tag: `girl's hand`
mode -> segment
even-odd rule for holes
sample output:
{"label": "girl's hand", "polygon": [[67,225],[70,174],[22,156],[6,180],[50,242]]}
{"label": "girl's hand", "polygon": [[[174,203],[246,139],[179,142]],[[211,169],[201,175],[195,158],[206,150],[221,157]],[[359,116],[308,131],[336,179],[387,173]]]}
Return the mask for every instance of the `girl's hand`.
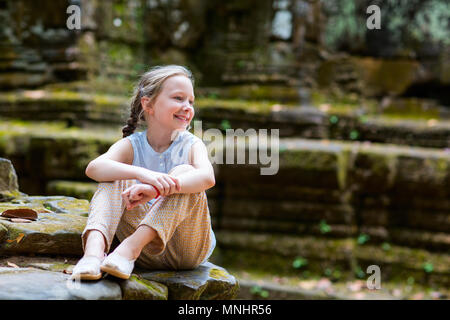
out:
{"label": "girl's hand", "polygon": [[178,179],[167,174],[156,172],[145,169],[138,172],[137,179],[145,184],[153,185],[159,192],[161,196],[167,196],[181,190],[180,184]]}
{"label": "girl's hand", "polygon": [[122,194],[122,197],[126,204],[127,211],[141,204],[143,204],[153,199],[157,196],[158,192],[153,186],[145,184],[136,184],[126,189]]}

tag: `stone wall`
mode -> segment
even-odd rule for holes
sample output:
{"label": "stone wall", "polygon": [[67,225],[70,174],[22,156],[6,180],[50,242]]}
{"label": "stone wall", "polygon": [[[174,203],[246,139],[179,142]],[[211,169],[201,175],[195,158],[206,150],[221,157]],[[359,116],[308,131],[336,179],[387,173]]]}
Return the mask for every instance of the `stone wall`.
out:
{"label": "stone wall", "polygon": [[0,90],[25,87],[36,87],[50,82],[69,81],[86,78],[87,69],[80,62],[81,57],[79,48],[76,44],[78,34],[66,29],[66,11],[69,1],[0,1]]}
{"label": "stone wall", "polygon": [[[231,165],[216,165],[216,186],[208,192],[209,205],[218,240],[216,254],[217,264],[232,264],[281,272],[292,272],[292,260],[307,259],[309,270],[322,273],[328,270],[338,270],[357,274],[369,264],[383,265],[387,277],[406,277],[410,274],[424,282],[442,281],[449,284],[448,253],[450,248],[449,225],[450,207],[450,157],[447,151],[389,145],[294,139],[282,139],[280,147],[280,169],[276,175],[262,177],[259,166]],[[31,194],[39,194],[57,180],[89,182],[84,172],[88,162],[107,150],[116,137],[90,136],[89,131],[85,130],[73,138],[74,132],[65,134],[55,132],[55,136],[41,134],[41,138],[16,135],[2,145],[0,154],[12,159],[21,177],[20,185]]]}
{"label": "stone wall", "polygon": [[[227,86],[234,98],[253,96],[256,87],[259,92],[259,98],[287,100],[310,104],[310,94],[307,89],[316,90],[322,88],[333,95],[382,96],[417,96],[437,99],[441,104],[448,105],[449,65],[449,32],[445,25],[448,20],[448,4],[442,0],[413,1],[394,4],[386,0],[377,2],[381,9],[382,30],[366,29],[367,7],[372,1],[267,0],[259,1],[178,1],[94,1],[74,0],[42,1],[35,5],[24,0],[2,1],[0,12],[2,18],[0,80],[0,88],[36,87],[45,83],[83,79],[97,79],[101,88],[115,92],[119,88],[124,91],[129,90],[137,75],[151,65],[173,63],[188,65],[194,72],[201,87]],[[81,30],[70,31],[66,27],[66,8],[71,4],[81,5]]]}

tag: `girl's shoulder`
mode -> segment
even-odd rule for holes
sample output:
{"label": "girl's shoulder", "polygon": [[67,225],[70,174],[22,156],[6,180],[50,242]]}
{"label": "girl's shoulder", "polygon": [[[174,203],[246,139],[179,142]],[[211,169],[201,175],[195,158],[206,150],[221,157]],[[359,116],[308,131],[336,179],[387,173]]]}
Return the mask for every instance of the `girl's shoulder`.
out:
{"label": "girl's shoulder", "polygon": [[190,132],[186,130],[179,132],[177,136],[174,141],[176,145],[177,144],[180,144],[184,146],[193,144],[196,142],[201,141],[203,144],[203,141],[195,135]]}
{"label": "girl's shoulder", "polygon": [[127,138],[131,140],[143,139],[142,138],[142,136],[146,134],[146,132],[144,131],[137,131],[135,132],[130,135],[125,138]]}

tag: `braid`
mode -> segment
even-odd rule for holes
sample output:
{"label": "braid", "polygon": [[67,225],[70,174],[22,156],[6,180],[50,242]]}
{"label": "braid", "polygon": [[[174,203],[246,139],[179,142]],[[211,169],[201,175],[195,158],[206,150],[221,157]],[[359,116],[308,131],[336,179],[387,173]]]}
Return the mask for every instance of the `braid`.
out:
{"label": "braid", "polygon": [[132,113],[127,121],[127,125],[122,128],[123,138],[124,138],[134,133],[134,132],[137,127],[137,123],[138,121],[136,116]]}
{"label": "braid", "polygon": [[130,117],[128,118],[127,123],[122,129],[123,134],[123,138],[124,138],[132,134],[133,134],[137,127],[139,120],[141,119],[145,120],[145,118],[143,118],[143,111],[140,100],[141,96],[141,91],[138,86],[135,92],[134,97],[132,100]]}

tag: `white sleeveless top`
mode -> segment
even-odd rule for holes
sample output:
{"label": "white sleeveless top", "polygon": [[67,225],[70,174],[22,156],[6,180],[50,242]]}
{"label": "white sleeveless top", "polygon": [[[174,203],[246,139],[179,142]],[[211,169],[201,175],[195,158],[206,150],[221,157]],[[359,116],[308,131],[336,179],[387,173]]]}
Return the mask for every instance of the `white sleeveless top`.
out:
{"label": "white sleeveless top", "polygon": [[[189,152],[193,144],[198,141],[203,142],[201,139],[186,130],[179,132],[167,150],[161,153],[155,151],[148,142],[147,137],[147,130],[139,132],[136,132],[127,137],[130,141],[133,147],[134,157],[132,165],[143,167],[150,170],[163,173],[167,173],[174,167],[183,164],[189,164]],[[216,245],[216,239],[211,227],[211,245],[209,253],[204,262],[208,259]],[[148,202],[150,206],[157,200],[153,199]],[[139,183],[142,183],[138,180]]]}

